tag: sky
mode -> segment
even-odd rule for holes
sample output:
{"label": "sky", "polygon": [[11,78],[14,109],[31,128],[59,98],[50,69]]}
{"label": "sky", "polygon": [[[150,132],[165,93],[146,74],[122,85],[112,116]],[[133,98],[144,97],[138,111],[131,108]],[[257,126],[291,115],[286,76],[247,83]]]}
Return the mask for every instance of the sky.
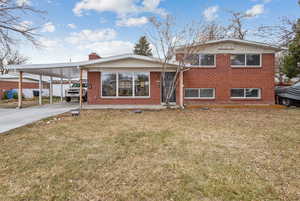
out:
{"label": "sky", "polygon": [[[144,35],[149,26],[148,17],[155,16],[162,18],[168,14],[174,16],[176,22],[180,27],[193,21],[206,22],[210,22],[214,21],[223,25],[228,24],[229,10],[245,12],[253,16],[246,20],[246,25],[249,30],[254,30],[261,25],[272,25],[280,23],[281,17],[287,17],[295,19],[300,17],[300,7],[297,3],[297,0],[15,0],[19,4],[28,4],[38,9],[46,11],[47,14],[40,16],[25,16],[23,23],[29,26],[38,26],[41,28],[36,31],[39,35],[38,39],[42,46],[37,48],[26,42],[20,42],[18,48],[21,54],[30,58],[29,63],[48,63],[78,61],[87,60],[88,53],[96,52],[103,57],[127,53],[132,53],[134,45],[138,40],[140,36]],[[248,39],[253,40],[259,40],[250,35]]]}

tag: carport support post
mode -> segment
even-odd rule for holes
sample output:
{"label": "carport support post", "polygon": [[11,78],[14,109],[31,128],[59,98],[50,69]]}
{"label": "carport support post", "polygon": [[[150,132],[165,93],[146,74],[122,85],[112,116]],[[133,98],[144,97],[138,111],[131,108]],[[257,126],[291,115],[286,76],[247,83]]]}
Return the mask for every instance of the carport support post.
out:
{"label": "carport support post", "polygon": [[61,88],[60,86],[61,90],[61,96],[60,99],[61,97],[61,102],[63,102],[63,78],[61,78]]}
{"label": "carport support post", "polygon": [[49,90],[50,104],[53,104],[53,78],[54,77],[50,76],[50,85]]}
{"label": "carport support post", "polygon": [[82,98],[83,94],[83,69],[80,69],[80,108],[82,108],[83,102],[83,96]]}
{"label": "carport support post", "polygon": [[183,74],[182,70],[179,74],[179,104],[180,108],[184,108],[183,93],[183,89],[184,88],[183,84],[184,86],[183,81]]}
{"label": "carport support post", "polygon": [[23,76],[23,72],[21,71],[19,72],[19,76],[18,91],[18,109],[21,109],[22,107],[22,86]]}
{"label": "carport support post", "polygon": [[39,105],[42,105],[42,88],[43,90],[42,81],[42,75],[40,75],[39,78]]}

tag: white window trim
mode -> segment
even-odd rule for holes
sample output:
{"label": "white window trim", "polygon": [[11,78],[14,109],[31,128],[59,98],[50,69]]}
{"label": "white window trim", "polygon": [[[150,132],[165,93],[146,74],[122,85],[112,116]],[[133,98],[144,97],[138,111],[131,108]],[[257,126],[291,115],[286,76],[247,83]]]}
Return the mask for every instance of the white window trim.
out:
{"label": "white window trim", "polygon": [[[101,72],[101,76],[100,77],[101,81],[101,85],[100,90],[102,100],[103,99],[146,99],[151,97],[151,73],[149,72],[136,72],[128,71],[116,72],[112,72],[106,71],[108,72]],[[135,79],[134,74],[137,73],[147,73],[149,78],[149,96],[135,96]],[[132,81],[133,83],[133,96],[119,96],[119,73],[131,73],[133,77]],[[116,96],[103,96],[103,89],[102,91],[103,84],[102,73],[115,73],[116,75]]]}
{"label": "white window trim", "polygon": [[[257,100],[261,99],[261,93],[262,89],[260,88],[231,88],[230,91],[230,98],[233,99],[244,99],[249,100],[247,99],[253,100]],[[244,97],[231,97],[231,90],[232,90],[235,89],[243,89],[244,91]],[[248,89],[258,89],[259,91],[258,97],[246,97],[246,90]]]}
{"label": "white window trim", "polygon": [[[208,100],[207,99],[211,100],[215,99],[216,93],[216,89],[214,88],[185,88],[184,91],[184,99],[204,99]],[[200,95],[200,90],[203,89],[213,89],[213,97],[200,97],[201,93]],[[188,90],[186,89],[197,90],[199,91],[199,97],[186,97],[185,94],[185,90]]]}
{"label": "white window trim", "polygon": [[[262,53],[238,53],[236,54],[232,54],[229,56],[236,55],[244,55],[245,57],[245,65],[232,65],[231,62],[231,57],[230,60],[230,64],[232,68],[262,68]],[[247,65],[247,55],[260,55],[260,65]]]}
{"label": "white window trim", "polygon": [[[216,58],[217,56],[216,54],[208,53],[201,53],[197,54],[199,57],[199,65],[190,65],[190,67],[197,68],[216,68],[216,60],[217,62]],[[201,65],[201,60],[200,55],[214,55],[214,65]]]}

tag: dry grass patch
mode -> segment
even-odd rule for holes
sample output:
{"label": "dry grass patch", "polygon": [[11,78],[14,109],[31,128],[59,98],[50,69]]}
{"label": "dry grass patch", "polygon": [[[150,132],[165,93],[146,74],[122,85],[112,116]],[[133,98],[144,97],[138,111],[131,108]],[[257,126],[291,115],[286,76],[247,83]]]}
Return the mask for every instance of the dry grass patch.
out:
{"label": "dry grass patch", "polygon": [[[18,107],[18,100],[16,99],[10,99],[8,100],[0,100],[0,108],[14,108]],[[34,98],[30,99],[23,99],[22,104],[23,106],[21,107],[25,108],[34,106],[39,105],[39,99],[37,98]],[[43,97],[43,104],[48,104],[50,103],[50,99],[45,97],[44,99]],[[53,103],[61,101],[59,97],[53,97]]]}
{"label": "dry grass patch", "polygon": [[93,200],[97,201],[146,200],[176,200],[180,201],[189,200],[223,201],[234,200],[299,200],[300,178],[300,152],[299,148],[300,138],[300,110],[294,109],[290,110],[216,109],[205,111],[195,109],[183,111],[168,110],[164,111],[147,111],[141,114],[135,114],[130,111],[106,110],[86,111],[79,117],[62,116],[61,120],[44,121],[12,131],[0,137],[1,152],[0,157],[0,200],[46,200]]}

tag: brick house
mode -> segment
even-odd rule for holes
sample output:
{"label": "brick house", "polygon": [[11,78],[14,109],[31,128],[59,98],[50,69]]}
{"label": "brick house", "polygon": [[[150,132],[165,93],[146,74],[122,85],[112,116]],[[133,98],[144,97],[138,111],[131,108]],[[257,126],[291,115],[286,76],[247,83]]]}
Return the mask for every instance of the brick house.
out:
{"label": "brick house", "polygon": [[[281,51],[280,48],[266,44],[242,40],[227,39],[223,40],[211,41],[193,46],[193,54],[187,56],[187,61],[189,69],[180,74],[175,92],[171,98],[171,102],[180,106],[186,105],[205,104],[275,104],[275,97],[274,93],[275,81],[275,53]],[[94,53],[89,56],[89,61],[68,63],[32,65],[14,66],[10,67],[16,71],[36,74],[51,75],[57,75],[71,78],[78,77],[79,72],[86,73],[88,84],[88,104],[118,105],[122,104],[135,105],[160,105],[165,102],[163,92],[167,86],[162,87],[161,76],[163,70],[161,60],[155,58],[129,54],[103,58]],[[176,61],[166,64],[166,76],[169,80],[173,79],[177,68]],[[179,47],[176,51],[176,59],[182,58],[184,51]],[[83,73],[79,73],[81,78]]]}
{"label": "brick house", "polygon": [[[19,80],[17,75],[6,74],[4,75],[0,75],[0,100],[2,99],[5,91],[14,89],[18,89],[18,82]],[[39,87],[39,81],[30,77],[25,76],[23,80],[23,86],[25,90],[28,89],[38,89]]]}
{"label": "brick house", "polygon": [[[275,83],[274,79],[275,69],[275,54],[280,48],[260,43],[238,40],[219,40],[209,42],[195,46],[195,51],[188,57],[189,69],[183,73],[183,104],[187,105],[204,104],[275,104],[275,98],[274,91]],[[134,58],[128,57],[112,62],[108,65],[104,63],[98,66],[101,70],[98,71],[92,68],[88,68],[88,78],[90,85],[88,103],[91,104],[160,104],[164,102],[162,92],[160,78],[161,72],[155,69],[144,67],[151,65]],[[177,84],[177,89],[172,101],[180,105],[180,86]],[[179,47],[176,52],[177,59],[182,57],[182,51]],[[131,83],[135,82],[137,84],[123,84],[130,79]],[[172,76],[172,64],[170,64],[170,76]],[[145,88],[140,89],[142,82]],[[101,69],[102,65],[108,67]],[[142,80],[138,79],[143,76]],[[159,65],[155,68],[159,69]],[[134,94],[135,90],[138,94]],[[121,87],[125,85],[128,87]]]}

